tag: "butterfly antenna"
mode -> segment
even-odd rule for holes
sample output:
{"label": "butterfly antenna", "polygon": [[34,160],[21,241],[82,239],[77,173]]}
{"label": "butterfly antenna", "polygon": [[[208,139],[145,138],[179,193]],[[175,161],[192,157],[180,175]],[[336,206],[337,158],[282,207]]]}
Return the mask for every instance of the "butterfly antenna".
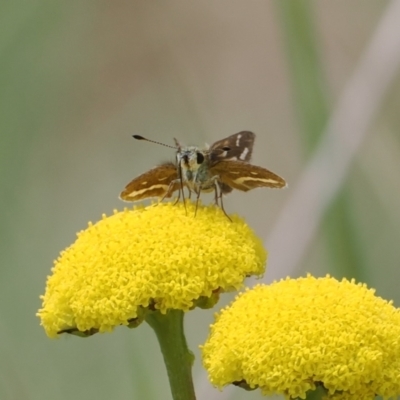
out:
{"label": "butterfly antenna", "polygon": [[171,148],[175,149],[179,148],[177,147],[171,146],[160,142],[148,139],[143,137],[139,135],[132,135],[133,137],[134,138],[138,140],[142,140],[146,141],[160,145]]}

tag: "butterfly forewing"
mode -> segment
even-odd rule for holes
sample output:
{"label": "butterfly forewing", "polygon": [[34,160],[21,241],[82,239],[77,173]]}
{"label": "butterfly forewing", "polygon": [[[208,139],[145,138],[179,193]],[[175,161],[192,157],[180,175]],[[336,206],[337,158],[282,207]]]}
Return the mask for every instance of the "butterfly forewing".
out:
{"label": "butterfly forewing", "polygon": [[120,194],[120,199],[127,201],[136,201],[152,197],[171,197],[174,192],[180,189],[181,184],[178,178],[178,173],[175,164],[171,163],[166,163],[152,169],[132,180]]}
{"label": "butterfly forewing", "polygon": [[218,181],[224,186],[243,191],[247,191],[258,187],[281,188],[285,187],[286,183],[284,179],[272,172],[262,167],[252,165],[242,161],[229,160],[227,161],[221,161],[211,167],[212,173],[218,176]]}
{"label": "butterfly forewing", "polygon": [[211,165],[223,160],[239,160],[247,162],[250,160],[254,143],[255,137],[255,133],[248,131],[242,131],[226,138],[218,141],[213,144],[209,149],[210,155],[210,159]]}

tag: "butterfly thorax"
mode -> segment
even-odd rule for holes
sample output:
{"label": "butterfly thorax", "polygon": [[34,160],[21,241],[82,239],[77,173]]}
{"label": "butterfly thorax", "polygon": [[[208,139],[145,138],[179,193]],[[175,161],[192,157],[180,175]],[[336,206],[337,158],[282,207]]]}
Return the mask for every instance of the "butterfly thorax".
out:
{"label": "butterfly thorax", "polygon": [[210,169],[210,158],[208,149],[200,149],[194,146],[191,146],[180,149],[177,154],[177,163],[182,172],[182,181],[188,188],[196,193],[203,191],[214,190],[214,181]]}

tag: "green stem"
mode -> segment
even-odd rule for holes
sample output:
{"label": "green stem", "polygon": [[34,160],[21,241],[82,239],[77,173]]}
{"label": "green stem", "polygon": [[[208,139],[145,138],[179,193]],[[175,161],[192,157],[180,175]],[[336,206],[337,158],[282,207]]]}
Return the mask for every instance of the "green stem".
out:
{"label": "green stem", "polygon": [[180,310],[169,310],[165,315],[160,313],[159,311],[151,312],[146,316],[145,320],[154,330],[158,339],[164,360],[166,366],[170,384],[172,396],[174,400],[195,400],[195,395],[192,377],[193,354],[188,349],[183,327],[184,312]]}

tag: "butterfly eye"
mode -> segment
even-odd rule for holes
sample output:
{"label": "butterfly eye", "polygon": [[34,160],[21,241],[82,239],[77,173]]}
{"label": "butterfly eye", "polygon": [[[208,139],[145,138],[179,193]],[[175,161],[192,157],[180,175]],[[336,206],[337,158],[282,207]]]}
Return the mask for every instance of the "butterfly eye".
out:
{"label": "butterfly eye", "polygon": [[198,152],[197,153],[197,164],[202,164],[204,160],[204,155],[202,153]]}

